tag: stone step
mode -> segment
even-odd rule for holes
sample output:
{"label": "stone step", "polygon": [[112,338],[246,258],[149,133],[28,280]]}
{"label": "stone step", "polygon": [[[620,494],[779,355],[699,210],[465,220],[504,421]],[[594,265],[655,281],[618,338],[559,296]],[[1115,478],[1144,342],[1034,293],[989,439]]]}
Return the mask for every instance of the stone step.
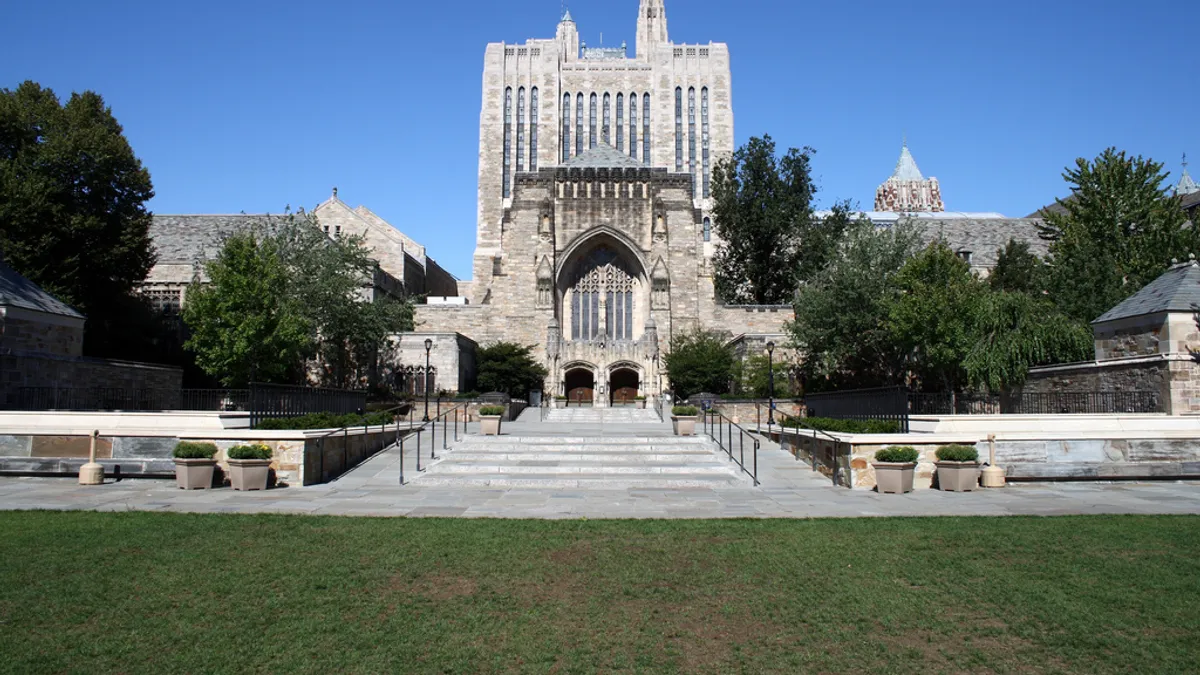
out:
{"label": "stone step", "polygon": [[539,488],[544,489],[584,488],[589,489],[620,489],[632,487],[659,488],[702,488],[741,487],[744,483],[739,477],[732,475],[713,475],[686,473],[660,474],[603,474],[575,475],[559,473],[527,474],[512,475],[487,473],[437,474],[427,472],[414,480],[415,485],[431,486]]}
{"label": "stone step", "polygon": [[705,461],[712,458],[712,453],[705,449],[670,452],[657,451],[647,452],[601,451],[532,451],[508,450],[486,451],[480,448],[456,449],[448,455],[460,462],[471,461],[543,461],[566,462],[659,462],[668,461],[678,463],[684,461]]}
{"label": "stone step", "polygon": [[668,463],[658,464],[636,463],[620,464],[614,463],[511,462],[499,463],[476,462],[468,463],[443,462],[429,467],[427,472],[431,474],[490,474],[507,476],[552,474],[562,476],[578,474],[595,475],[715,475],[728,476],[730,472],[727,466],[720,464],[690,464]]}
{"label": "stone step", "polygon": [[712,440],[701,436],[600,436],[592,437],[579,435],[575,436],[493,436],[469,435],[464,437],[457,443],[456,448],[468,445],[486,445],[490,447],[507,444],[516,446],[545,445],[561,446],[566,445],[574,445],[592,447],[600,447],[616,445],[629,446],[707,446]]}

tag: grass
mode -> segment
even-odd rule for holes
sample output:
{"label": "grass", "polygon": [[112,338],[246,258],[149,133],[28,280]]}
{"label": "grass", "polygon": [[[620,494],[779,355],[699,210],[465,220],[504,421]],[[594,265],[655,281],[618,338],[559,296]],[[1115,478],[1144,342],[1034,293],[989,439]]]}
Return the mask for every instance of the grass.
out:
{"label": "grass", "polygon": [[313,517],[29,512],[0,514],[0,671],[27,673],[409,672],[416,673],[541,672],[1194,673],[1200,653],[1200,517],[949,518],[788,521],[511,521],[369,519]]}

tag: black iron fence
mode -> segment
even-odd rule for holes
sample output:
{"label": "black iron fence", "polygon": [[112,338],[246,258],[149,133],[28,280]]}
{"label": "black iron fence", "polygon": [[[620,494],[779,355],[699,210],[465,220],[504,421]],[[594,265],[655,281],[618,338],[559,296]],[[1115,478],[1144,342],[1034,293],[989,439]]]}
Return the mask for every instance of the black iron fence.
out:
{"label": "black iron fence", "polygon": [[806,394],[805,401],[807,416],[855,420],[883,420],[897,422],[901,433],[909,433],[909,417],[908,392],[902,387],[880,388]]}
{"label": "black iron fence", "polygon": [[1138,414],[1166,412],[1166,402],[1159,391],[1089,391],[1085,392],[1066,392],[1024,393],[1002,396],[973,394],[909,393],[909,413],[915,415],[951,415],[1014,414],[1037,415],[1078,414]]}
{"label": "black iron fence", "polygon": [[20,387],[16,392],[16,398],[9,402],[8,408],[25,411],[164,411],[168,410],[189,411],[234,411],[247,409],[250,390],[197,389],[157,389],[97,387]]}
{"label": "black iron fence", "polygon": [[366,390],[349,390],[255,383],[251,383],[249,406],[251,416],[251,426],[256,427],[264,419],[296,417],[312,413],[327,412],[339,414],[352,413],[366,409]]}

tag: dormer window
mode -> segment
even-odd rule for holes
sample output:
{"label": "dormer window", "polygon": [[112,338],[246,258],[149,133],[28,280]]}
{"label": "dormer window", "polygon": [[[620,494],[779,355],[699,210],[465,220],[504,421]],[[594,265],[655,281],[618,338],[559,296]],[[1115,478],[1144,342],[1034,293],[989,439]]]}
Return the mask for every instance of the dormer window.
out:
{"label": "dormer window", "polygon": [[973,256],[972,252],[968,250],[960,249],[957,253],[957,255],[960,259],[969,264],[972,264]]}

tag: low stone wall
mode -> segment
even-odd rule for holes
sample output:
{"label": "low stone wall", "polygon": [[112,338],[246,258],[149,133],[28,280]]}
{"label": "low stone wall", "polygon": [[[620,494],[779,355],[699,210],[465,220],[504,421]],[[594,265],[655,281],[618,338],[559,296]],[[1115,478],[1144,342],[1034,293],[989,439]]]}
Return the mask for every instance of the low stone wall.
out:
{"label": "low stone wall", "polygon": [[[719,400],[714,405],[714,409],[735,423],[743,426],[761,424],[765,425],[768,418],[768,399],[748,399],[744,400]],[[791,400],[777,400],[775,402],[775,417],[778,422],[782,416],[801,416],[805,408],[803,402]]]}
{"label": "low stone wall", "polygon": [[1043,367],[1031,369],[1027,380],[1021,391],[1027,393],[1091,392],[1104,391],[1156,391],[1166,404],[1166,413],[1174,415],[1200,415],[1200,366],[1193,358],[1170,355],[1158,355],[1127,359]]}
{"label": "low stone wall", "polygon": [[[144,363],[99,359],[62,357],[22,354],[0,354],[0,405],[9,408],[17,407],[20,387],[86,388],[91,387],[132,390],[182,391],[182,370],[178,368]],[[168,400],[164,405],[170,406]]]}

